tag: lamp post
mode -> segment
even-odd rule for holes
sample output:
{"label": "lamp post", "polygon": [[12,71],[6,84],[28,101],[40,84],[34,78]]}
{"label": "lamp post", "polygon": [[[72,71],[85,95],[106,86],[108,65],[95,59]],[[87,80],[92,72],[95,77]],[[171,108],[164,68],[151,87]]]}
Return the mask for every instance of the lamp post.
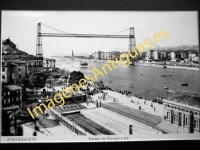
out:
{"label": "lamp post", "polygon": [[53,98],[54,96],[54,91],[55,89],[53,87]]}

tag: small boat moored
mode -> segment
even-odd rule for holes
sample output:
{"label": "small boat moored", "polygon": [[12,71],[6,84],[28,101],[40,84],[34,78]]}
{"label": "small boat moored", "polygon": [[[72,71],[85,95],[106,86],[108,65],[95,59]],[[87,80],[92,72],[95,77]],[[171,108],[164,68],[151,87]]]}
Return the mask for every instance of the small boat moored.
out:
{"label": "small boat moored", "polygon": [[175,95],[176,92],[172,90],[167,90],[168,93],[174,93]]}
{"label": "small boat moored", "polygon": [[183,86],[188,86],[188,83],[184,83],[184,84],[181,85]]}

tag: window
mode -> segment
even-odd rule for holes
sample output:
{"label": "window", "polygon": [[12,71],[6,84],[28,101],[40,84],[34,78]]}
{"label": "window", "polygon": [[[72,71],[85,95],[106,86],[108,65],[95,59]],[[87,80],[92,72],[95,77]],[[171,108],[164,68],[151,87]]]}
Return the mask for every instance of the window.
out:
{"label": "window", "polygon": [[12,73],[12,79],[14,79],[14,73]]}
{"label": "window", "polygon": [[176,114],[174,114],[174,121],[177,122],[178,122],[178,115]]}
{"label": "window", "polygon": [[21,75],[19,75],[19,78],[21,78]]}
{"label": "window", "polygon": [[187,116],[185,119],[185,125],[188,125],[189,123],[189,118]]}
{"label": "window", "polygon": [[2,75],[2,79],[5,80],[5,75]]}
{"label": "window", "polygon": [[18,97],[16,97],[16,101],[18,101]]}
{"label": "window", "polygon": [[10,92],[8,90],[8,95],[10,95]]}
{"label": "window", "polygon": [[21,69],[18,70],[21,71]]}
{"label": "window", "polygon": [[10,103],[10,98],[8,98],[8,103]]}
{"label": "window", "polygon": [[167,119],[170,119],[170,112],[167,112]]}
{"label": "window", "polygon": [[3,66],[2,71],[3,72],[5,72],[5,68]]}
{"label": "window", "polygon": [[194,128],[198,129],[199,125],[199,121],[198,120],[194,120]]}
{"label": "window", "polygon": [[6,64],[3,60],[2,65],[6,65]]}

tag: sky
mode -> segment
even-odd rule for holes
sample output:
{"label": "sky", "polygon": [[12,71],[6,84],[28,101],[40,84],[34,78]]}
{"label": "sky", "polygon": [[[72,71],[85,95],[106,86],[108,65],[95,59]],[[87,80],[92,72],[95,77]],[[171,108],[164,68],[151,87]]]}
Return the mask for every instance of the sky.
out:
{"label": "sky", "polygon": [[[198,11],[2,11],[1,39],[4,40],[8,38],[19,47],[17,48],[34,55],[36,54],[36,48],[37,26],[39,22],[47,25],[53,28],[70,33],[79,34],[104,34],[125,35],[129,35],[129,31],[130,27],[134,27],[136,44],[142,44],[145,40],[144,36],[152,40],[155,33],[160,32],[163,28],[170,35],[166,38],[162,38],[162,42],[156,43],[161,47],[168,46],[191,45],[199,45],[198,40],[199,37],[198,32]],[[113,51],[115,50],[124,51],[128,50],[129,39],[103,38],[80,38],[58,37],[42,37],[43,51],[43,57],[56,56],[62,56],[71,55],[73,49],[75,55],[91,54],[98,50],[105,51]],[[60,32],[41,26],[42,33],[58,33]]]}

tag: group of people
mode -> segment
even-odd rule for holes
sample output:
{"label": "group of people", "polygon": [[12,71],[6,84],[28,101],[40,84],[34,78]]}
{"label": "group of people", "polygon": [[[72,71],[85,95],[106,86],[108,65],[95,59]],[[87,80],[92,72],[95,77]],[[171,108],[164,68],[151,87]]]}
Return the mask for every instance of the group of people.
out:
{"label": "group of people", "polygon": [[[138,104],[136,105],[140,104],[138,100],[137,103],[132,99],[131,98],[131,103]],[[156,107],[153,107],[153,103],[151,103],[151,107],[154,108],[154,113],[156,109]],[[142,110],[142,108],[143,107],[139,106],[139,110]],[[146,100],[144,100],[144,104],[146,105]]]}

